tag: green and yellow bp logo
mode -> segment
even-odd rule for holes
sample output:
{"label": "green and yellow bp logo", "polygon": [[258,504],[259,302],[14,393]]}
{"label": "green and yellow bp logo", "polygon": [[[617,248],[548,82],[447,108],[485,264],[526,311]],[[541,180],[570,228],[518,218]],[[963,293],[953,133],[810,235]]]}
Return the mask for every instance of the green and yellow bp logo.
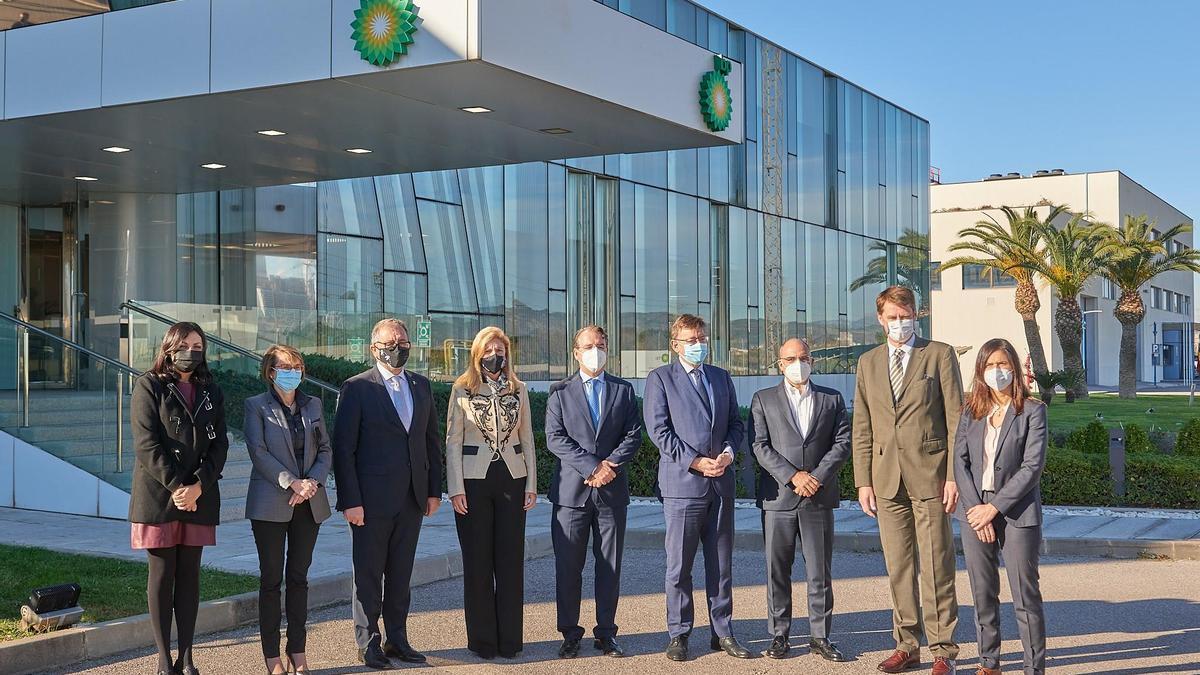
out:
{"label": "green and yellow bp logo", "polygon": [[406,53],[417,29],[416,21],[419,9],[412,0],[361,0],[360,9],[355,11],[355,19],[351,24],[353,31],[351,36],[355,41],[355,47],[363,59],[376,66],[387,66]]}
{"label": "green and yellow bp logo", "polygon": [[707,72],[702,76],[699,89],[699,101],[702,116],[708,128],[712,131],[717,132],[725,130],[729,126],[733,109],[733,96],[726,77],[731,71],[732,66],[730,61],[718,55],[713,55],[714,66],[712,71]]}

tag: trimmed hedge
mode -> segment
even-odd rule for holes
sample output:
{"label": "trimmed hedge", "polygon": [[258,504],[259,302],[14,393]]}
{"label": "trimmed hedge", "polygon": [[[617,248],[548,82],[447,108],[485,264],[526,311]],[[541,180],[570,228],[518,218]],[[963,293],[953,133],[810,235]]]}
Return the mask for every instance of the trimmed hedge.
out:
{"label": "trimmed hedge", "polygon": [[1146,430],[1139,425],[1135,424],[1129,424],[1125,429],[1125,449],[1127,454],[1149,454],[1156,453],[1157,449]]}
{"label": "trimmed hedge", "polygon": [[1126,467],[1126,494],[1122,503],[1128,506],[1185,509],[1200,509],[1200,461],[1191,457],[1176,457],[1157,455],[1136,455],[1128,457]]}
{"label": "trimmed hedge", "polygon": [[1116,498],[1113,492],[1107,456],[1067,449],[1049,448],[1041,483],[1043,503],[1088,506],[1111,506],[1116,504]]}
{"label": "trimmed hedge", "polygon": [[1175,454],[1181,456],[1200,457],[1200,418],[1192,418],[1185,423],[1177,436],[1175,448]]}
{"label": "trimmed hedge", "polygon": [[1091,421],[1086,425],[1076,429],[1069,434],[1066,443],[1066,448],[1075,451],[1088,453],[1107,454],[1109,446],[1109,434],[1105,426],[1100,421]]}

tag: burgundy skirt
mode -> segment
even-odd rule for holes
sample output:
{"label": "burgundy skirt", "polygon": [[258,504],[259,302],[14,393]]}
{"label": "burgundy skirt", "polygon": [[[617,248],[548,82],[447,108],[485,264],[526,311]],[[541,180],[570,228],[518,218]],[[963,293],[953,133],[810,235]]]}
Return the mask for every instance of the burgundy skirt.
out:
{"label": "burgundy skirt", "polygon": [[161,523],[131,523],[131,548],[137,550],[160,548],[168,548],[180,545],[191,546],[212,546],[216,544],[216,526],[176,521]]}

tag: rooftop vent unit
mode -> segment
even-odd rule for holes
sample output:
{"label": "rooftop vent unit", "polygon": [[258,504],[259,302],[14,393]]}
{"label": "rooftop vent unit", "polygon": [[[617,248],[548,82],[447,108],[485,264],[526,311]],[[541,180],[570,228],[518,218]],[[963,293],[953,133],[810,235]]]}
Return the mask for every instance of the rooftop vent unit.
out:
{"label": "rooftop vent unit", "polygon": [[1057,168],[1050,171],[1051,175],[1054,175],[1058,176],[1062,175],[1066,175],[1065,169]]}
{"label": "rooftop vent unit", "polygon": [[1033,174],[1034,177],[1040,177],[1052,175],[1050,170],[1040,169]]}
{"label": "rooftop vent unit", "polygon": [[1005,175],[1006,179],[1018,179],[1023,176],[1018,172],[1010,172]]}
{"label": "rooftop vent unit", "polygon": [[1010,172],[1006,174],[994,173],[985,178],[984,181],[1007,180],[1018,179],[1023,176],[1018,172]]}

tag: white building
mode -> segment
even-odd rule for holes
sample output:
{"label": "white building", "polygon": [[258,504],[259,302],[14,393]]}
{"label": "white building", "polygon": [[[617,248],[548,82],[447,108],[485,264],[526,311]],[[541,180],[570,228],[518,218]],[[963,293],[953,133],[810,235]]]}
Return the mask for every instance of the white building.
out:
{"label": "white building", "polygon": [[[973,369],[978,347],[989,338],[1004,337],[1011,341],[1025,358],[1028,349],[1021,319],[1014,309],[1015,282],[1008,276],[981,274],[981,269],[969,266],[936,272],[939,263],[960,254],[948,250],[962,230],[990,216],[1004,225],[1007,221],[999,207],[1034,207],[1043,218],[1051,205],[1066,204],[1072,213],[1089,212],[1095,220],[1119,226],[1126,215],[1146,215],[1161,233],[1181,222],[1192,223],[1191,218],[1119,171],[1072,174],[1056,171],[1040,171],[1032,176],[995,174],[981,181],[931,186],[932,337],[953,345],[970,348],[959,357],[964,377]],[[1192,273],[1176,272],[1159,276],[1142,289],[1147,314],[1138,331],[1138,382],[1187,382],[1194,351],[1192,338],[1194,281]],[[1112,313],[1120,291],[1098,277],[1089,283],[1079,298],[1085,319],[1083,349],[1088,384],[1101,387],[1117,387],[1121,326]],[[1052,325],[1055,303],[1052,290],[1039,282],[1041,305],[1037,318],[1050,369],[1063,368],[1062,350]],[[1192,246],[1192,233],[1187,233],[1170,246]]]}

